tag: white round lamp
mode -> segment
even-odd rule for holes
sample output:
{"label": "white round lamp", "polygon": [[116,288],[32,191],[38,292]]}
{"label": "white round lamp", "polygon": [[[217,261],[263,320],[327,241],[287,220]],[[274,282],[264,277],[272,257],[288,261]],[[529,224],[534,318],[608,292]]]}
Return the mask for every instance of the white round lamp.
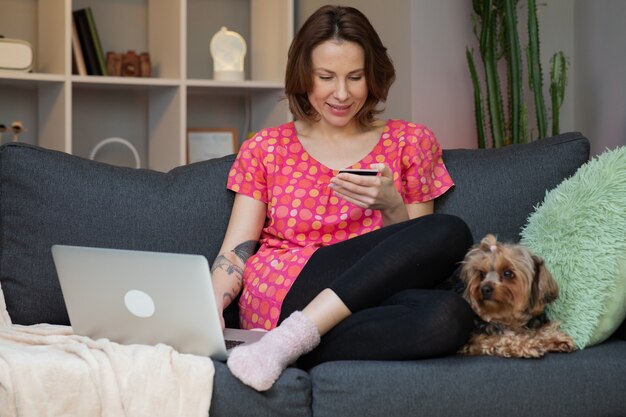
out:
{"label": "white round lamp", "polygon": [[246,43],[243,37],[239,34],[233,31],[229,31],[226,27],[222,27],[212,38],[210,42],[210,50],[214,65],[214,80],[237,81],[244,80],[244,60],[247,50]]}

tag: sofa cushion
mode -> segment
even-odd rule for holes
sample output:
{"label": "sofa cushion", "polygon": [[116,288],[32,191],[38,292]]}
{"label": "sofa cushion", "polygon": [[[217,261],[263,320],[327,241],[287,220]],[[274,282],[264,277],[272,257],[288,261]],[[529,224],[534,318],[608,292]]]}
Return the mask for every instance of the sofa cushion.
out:
{"label": "sofa cushion", "polygon": [[435,212],[458,215],[468,224],[476,242],[489,233],[496,234],[501,241],[517,242],[520,238],[519,234],[529,214],[542,201],[546,191],[552,189],[565,178],[571,176],[589,157],[589,141],[579,133],[567,133],[525,144],[508,146],[495,149],[452,149],[443,151],[443,159],[456,186],[435,201]]}
{"label": "sofa cushion", "polygon": [[233,376],[224,362],[214,362],[215,368],[214,386],[209,416],[214,417],[307,417],[311,416],[311,379],[308,373],[302,370],[294,368],[287,368],[269,391],[259,392],[241,382]]}
{"label": "sofa cushion", "polygon": [[378,417],[382,416],[409,417],[419,416],[438,417],[460,416],[467,417],[506,416],[560,416],[577,417],[625,415],[624,386],[626,379],[626,341],[612,339],[598,346],[568,354],[549,354],[539,360],[517,359],[481,356],[477,357],[458,356],[414,361],[350,361],[330,362],[319,365],[310,371],[313,381],[313,415],[317,417]]}
{"label": "sofa cushion", "polygon": [[221,244],[230,212],[233,194],[225,189],[226,176],[234,158],[229,157],[178,167],[167,173],[112,166],[25,144],[6,144],[0,150],[0,280],[5,296],[7,308],[14,324],[30,324],[44,322],[55,324],[69,324],[50,249],[53,244],[62,244],[201,254],[212,263]]}
{"label": "sofa cushion", "polygon": [[566,180],[547,194],[543,202],[530,217],[522,233],[524,243],[545,260],[560,289],[560,296],[548,309],[549,317],[560,322],[563,330],[570,334],[579,348],[600,343],[610,336],[619,326],[626,316],[626,146],[602,153],[580,168],[574,176]]}

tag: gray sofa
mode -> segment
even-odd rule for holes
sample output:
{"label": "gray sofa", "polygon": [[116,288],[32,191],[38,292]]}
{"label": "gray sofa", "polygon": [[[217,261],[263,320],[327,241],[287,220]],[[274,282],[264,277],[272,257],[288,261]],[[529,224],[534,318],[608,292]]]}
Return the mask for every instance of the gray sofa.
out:
{"label": "gray sofa", "polygon": [[[167,173],[116,167],[24,144],[7,144],[0,149],[0,278],[8,309],[14,323],[25,324],[41,323],[69,324],[49,249],[53,243],[204,254],[210,262],[215,258],[225,231],[233,196],[224,186],[234,156],[179,167]],[[552,354],[538,360],[454,356],[402,362],[348,361],[321,364],[308,372],[293,368],[287,369],[271,390],[261,394],[239,383],[222,362],[217,364],[210,416],[458,416],[546,416],[591,417],[626,416],[626,344],[623,325],[616,335],[600,345],[570,354]],[[436,202],[436,212],[457,214],[468,222],[477,241],[488,232],[497,234],[501,240],[516,241],[529,213],[541,202],[546,192],[574,173],[589,157],[589,142],[580,133],[570,133],[528,144],[488,150],[444,150],[444,159],[457,186]],[[225,315],[229,325],[237,325],[237,309],[229,308]]]}

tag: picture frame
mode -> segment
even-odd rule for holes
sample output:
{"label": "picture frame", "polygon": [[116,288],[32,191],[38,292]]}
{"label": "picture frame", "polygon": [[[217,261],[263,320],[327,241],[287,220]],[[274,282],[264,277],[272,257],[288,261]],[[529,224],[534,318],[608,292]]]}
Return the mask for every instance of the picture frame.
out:
{"label": "picture frame", "polygon": [[237,132],[235,128],[189,128],[187,131],[187,163],[192,163],[217,158],[231,154],[236,153],[238,149]]}

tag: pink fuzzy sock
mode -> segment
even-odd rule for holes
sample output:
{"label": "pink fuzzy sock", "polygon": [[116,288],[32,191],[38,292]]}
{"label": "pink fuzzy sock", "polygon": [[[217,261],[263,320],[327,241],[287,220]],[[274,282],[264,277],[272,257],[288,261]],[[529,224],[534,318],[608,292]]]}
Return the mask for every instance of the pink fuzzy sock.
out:
{"label": "pink fuzzy sock", "polygon": [[295,311],[277,327],[266,334],[256,343],[236,347],[230,353],[227,364],[232,373],[245,384],[254,388],[258,391],[264,391],[269,389],[279,377],[285,368],[299,357],[315,348],[320,343],[320,334],[314,323],[300,312]]}

